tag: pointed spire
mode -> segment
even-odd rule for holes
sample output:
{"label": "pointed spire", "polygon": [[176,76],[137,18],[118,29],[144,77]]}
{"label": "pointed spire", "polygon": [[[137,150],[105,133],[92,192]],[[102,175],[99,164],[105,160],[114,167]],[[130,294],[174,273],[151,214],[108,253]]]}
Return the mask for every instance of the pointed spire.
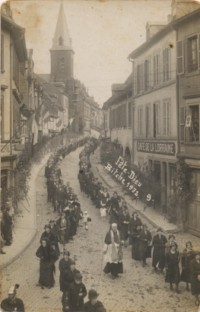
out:
{"label": "pointed spire", "polygon": [[56,28],[53,40],[52,49],[53,50],[72,50],[71,39],[69,35],[69,32],[65,14],[63,5],[63,1],[61,1],[58,17]]}

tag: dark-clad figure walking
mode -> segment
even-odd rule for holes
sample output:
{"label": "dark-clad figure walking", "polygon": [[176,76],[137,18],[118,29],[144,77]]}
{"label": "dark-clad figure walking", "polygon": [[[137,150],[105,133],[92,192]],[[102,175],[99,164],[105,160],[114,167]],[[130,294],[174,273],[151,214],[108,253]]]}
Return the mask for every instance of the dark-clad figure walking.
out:
{"label": "dark-clad figure walking", "polygon": [[99,300],[97,299],[99,295],[94,289],[91,289],[88,293],[88,295],[89,301],[85,303],[83,308],[83,312],[106,312],[106,310],[101,301],[97,301]]}
{"label": "dark-clad figure walking", "polygon": [[118,229],[116,223],[113,223],[109,231],[106,235],[104,243],[104,250],[106,266],[105,265],[104,271],[106,274],[111,273],[113,279],[117,277],[119,273],[123,273],[123,269],[122,256],[123,258],[122,249],[122,243]]}
{"label": "dark-clad figure walking", "polygon": [[64,276],[66,272],[70,270],[70,265],[72,260],[68,257],[70,257],[70,253],[67,251],[65,251],[63,255],[63,257],[59,262],[59,266],[60,276],[59,280],[60,284],[60,289],[62,292],[64,288],[63,286],[64,280]]}
{"label": "dark-clad figure walking", "polygon": [[84,300],[87,294],[87,291],[85,286],[82,282],[82,276],[79,272],[75,274],[75,278],[74,282],[70,285],[69,292],[69,305],[70,311],[73,311],[80,312],[83,310]]}
{"label": "dark-clad figure walking", "polygon": [[195,303],[198,307],[200,304],[200,252],[198,252],[195,257],[191,262],[190,270],[191,274],[191,289],[192,295],[196,296],[195,297]]}
{"label": "dark-clad figure walking", "polygon": [[7,209],[3,211],[3,215],[4,229],[3,238],[5,241],[5,245],[9,245],[8,246],[12,244],[13,237],[12,233],[13,219],[9,208],[7,208]]}
{"label": "dark-clad figure walking", "polygon": [[129,226],[130,242],[132,245],[132,259],[136,260],[140,260],[139,247],[140,239],[139,241],[140,234],[142,227],[142,223],[139,217],[138,216],[137,212],[134,212],[132,215]]}
{"label": "dark-clad figure walking", "polygon": [[188,291],[190,290],[189,285],[191,282],[191,278],[190,265],[191,261],[195,258],[195,253],[193,249],[192,244],[189,240],[186,244],[186,248],[183,251],[181,258],[182,271],[181,274],[181,281],[184,281],[186,284],[186,290]]}
{"label": "dark-clad figure walking", "polygon": [[158,268],[159,268],[161,272],[162,272],[165,266],[165,246],[167,242],[167,240],[164,234],[162,234],[162,229],[160,228],[157,229],[157,234],[154,236],[152,244],[153,246],[153,254],[152,265],[156,272]]}
{"label": "dark-clad figure walking", "polygon": [[25,312],[24,304],[22,300],[21,299],[16,297],[16,289],[20,287],[18,286],[20,285],[16,284],[10,288],[8,292],[8,298],[2,300],[1,305],[1,311],[4,312],[14,312],[12,311],[21,312]]}
{"label": "dark-clad figure walking", "polygon": [[72,260],[70,260],[70,265],[68,270],[63,271],[62,278],[61,291],[64,292],[69,290],[70,286],[74,281],[75,280],[75,276],[77,273],[81,273],[76,268],[75,262]]}
{"label": "dark-clad figure walking", "polygon": [[180,280],[180,272],[179,267],[180,257],[179,253],[177,249],[177,245],[176,244],[172,244],[170,248],[170,251],[167,253],[165,261],[166,265],[166,273],[165,282],[170,283],[170,290],[173,290],[173,284],[177,285],[176,286],[176,292],[179,293],[179,289],[178,288]]}
{"label": "dark-clad figure walking", "polygon": [[139,241],[139,254],[140,259],[142,262],[143,267],[147,265],[146,260],[149,256],[150,258],[151,251],[150,247],[151,248],[150,244],[152,239],[152,236],[150,232],[147,227],[148,226],[144,224],[142,227],[142,231],[140,232]]}
{"label": "dark-clad figure walking", "polygon": [[41,242],[41,245],[36,252],[36,256],[40,259],[40,268],[39,281],[38,286],[42,286],[40,287],[42,288],[46,287],[49,288],[53,287],[55,282],[54,278],[55,266],[54,262],[55,264],[56,255],[55,257],[56,251],[57,250],[53,250],[53,248],[47,244],[47,241],[43,239]]}

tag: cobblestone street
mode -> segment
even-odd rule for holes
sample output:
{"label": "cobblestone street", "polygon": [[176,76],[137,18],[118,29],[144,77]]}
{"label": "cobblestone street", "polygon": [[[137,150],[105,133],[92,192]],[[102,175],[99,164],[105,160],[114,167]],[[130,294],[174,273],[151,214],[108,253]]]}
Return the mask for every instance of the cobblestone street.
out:
{"label": "cobblestone street", "polygon": [[[64,182],[69,182],[80,200],[82,210],[87,210],[92,220],[89,224],[89,230],[87,231],[80,225],[78,232],[74,240],[69,243],[67,247],[71,254],[77,258],[77,267],[83,275],[83,279],[88,291],[91,287],[96,289],[100,293],[99,300],[103,302],[108,311],[117,312],[154,312],[158,311],[167,312],[192,312],[197,310],[194,304],[194,299],[191,294],[185,291],[185,284],[180,285],[181,294],[177,294],[169,290],[169,285],[165,283],[163,275],[152,272],[151,263],[151,259],[147,260],[148,266],[144,269],[140,263],[131,259],[131,247],[124,248],[124,274],[114,281],[108,276],[103,274],[103,254],[102,252],[105,235],[109,228],[108,221],[102,221],[99,212],[85,194],[80,193],[79,183],[77,179],[80,148],[67,156],[61,164],[61,168]],[[47,202],[46,188],[44,174],[44,169],[42,169],[36,181],[36,195],[37,223],[38,233],[35,239],[26,251],[14,262],[3,271],[2,288],[2,297],[6,297],[9,286],[15,283],[19,283],[20,287],[18,291],[18,296],[23,299],[26,307],[26,312],[43,312],[62,311],[61,304],[61,293],[59,289],[59,272],[57,268],[56,273],[56,284],[54,288],[41,290],[37,285],[39,273],[39,261],[34,254],[39,245],[39,239],[43,230],[44,225],[53,217],[55,217],[51,204]]]}

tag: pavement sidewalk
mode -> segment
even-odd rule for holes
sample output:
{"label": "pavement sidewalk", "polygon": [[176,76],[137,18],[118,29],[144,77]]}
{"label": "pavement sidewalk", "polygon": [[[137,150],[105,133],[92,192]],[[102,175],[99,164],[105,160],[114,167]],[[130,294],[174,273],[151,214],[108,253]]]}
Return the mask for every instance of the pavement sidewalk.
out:
{"label": "pavement sidewalk", "polygon": [[19,203],[19,213],[16,214],[14,218],[13,238],[13,242],[11,246],[5,246],[3,250],[7,253],[0,256],[0,271],[14,261],[26,250],[33,240],[37,232],[36,221],[36,192],[35,188],[36,184],[36,179],[40,171],[45,165],[50,155],[50,152],[42,159],[41,163],[37,164],[33,164],[31,171],[31,176],[29,182],[29,186],[28,200],[24,200]]}
{"label": "pavement sidewalk", "polygon": [[100,162],[100,148],[98,147],[93,155],[90,156],[91,164],[94,175],[97,176],[110,191],[110,195],[111,194],[115,191],[120,195],[124,197],[129,206],[130,211],[132,212],[135,210],[139,211],[140,215],[145,219],[155,228],[161,227],[164,231],[165,232],[171,232],[175,233],[179,231],[177,225],[168,222],[163,215],[160,215],[156,210],[151,207],[147,207],[145,211],[144,210],[144,203],[143,203],[139,200],[132,200],[129,196],[124,194],[124,191],[121,185],[114,180],[107,172],[104,168],[104,167]]}

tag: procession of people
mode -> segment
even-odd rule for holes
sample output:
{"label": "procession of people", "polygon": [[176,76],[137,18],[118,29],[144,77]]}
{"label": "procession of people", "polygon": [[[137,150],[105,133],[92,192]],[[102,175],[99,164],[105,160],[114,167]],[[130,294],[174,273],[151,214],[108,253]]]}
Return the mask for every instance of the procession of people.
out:
{"label": "procession of people", "polygon": [[[130,245],[130,256],[134,262],[139,262],[144,269],[151,263],[153,273],[163,276],[171,291],[175,290],[180,295],[180,282],[185,282],[186,291],[190,291],[195,298],[195,304],[200,306],[200,252],[195,251],[190,241],[186,242],[184,250],[180,253],[178,243],[174,234],[167,235],[161,228],[156,229],[156,233],[149,230],[140,217],[139,211],[135,211],[131,214],[126,200],[115,191],[112,195],[94,175],[91,168],[90,157],[98,145],[97,139],[89,139],[86,143],[80,154],[78,178],[81,192],[92,201],[94,209],[98,211],[100,222],[108,222],[108,229],[102,244],[102,252],[104,256],[103,274],[110,276],[114,280],[119,279],[120,275],[124,273],[123,252]],[[47,189],[47,202],[51,203],[54,216],[45,226],[40,238],[39,245],[36,251],[36,256],[39,260],[39,276],[37,286],[43,289],[49,289],[55,286],[56,263],[58,263],[59,275],[59,285],[62,296],[61,303],[63,312],[75,311],[80,312],[107,312],[102,302],[97,299],[99,295],[96,289],[87,290],[87,286],[83,281],[84,277],[77,266],[76,259],[68,250],[68,242],[74,240],[81,222],[85,231],[89,231],[89,223],[91,219],[88,211],[82,211],[81,203],[69,183],[63,182],[60,164],[64,157],[80,145],[71,143],[68,147],[63,148],[50,157],[45,168],[45,174]],[[88,294],[88,302],[85,301]]]}

